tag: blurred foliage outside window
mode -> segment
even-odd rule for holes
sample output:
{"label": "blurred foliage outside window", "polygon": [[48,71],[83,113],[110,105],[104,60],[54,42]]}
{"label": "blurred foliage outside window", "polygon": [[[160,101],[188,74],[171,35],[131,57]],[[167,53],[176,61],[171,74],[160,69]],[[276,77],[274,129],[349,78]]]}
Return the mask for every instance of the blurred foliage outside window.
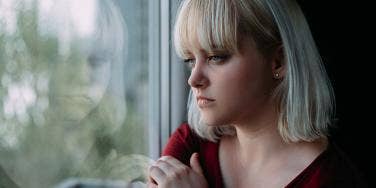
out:
{"label": "blurred foliage outside window", "polygon": [[51,187],[69,178],[97,178],[129,181],[144,180],[144,172],[149,162],[147,155],[147,113],[148,103],[147,26],[148,9],[146,0],[113,1],[87,0],[0,0],[0,187],[12,182],[20,187]]}

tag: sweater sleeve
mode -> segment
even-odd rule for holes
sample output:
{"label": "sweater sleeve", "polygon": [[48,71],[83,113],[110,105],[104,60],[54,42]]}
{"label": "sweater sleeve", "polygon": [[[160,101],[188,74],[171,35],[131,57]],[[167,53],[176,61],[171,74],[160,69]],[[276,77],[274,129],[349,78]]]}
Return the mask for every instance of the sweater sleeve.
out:
{"label": "sweater sleeve", "polygon": [[180,125],[178,129],[172,134],[167,143],[167,144],[163,150],[162,155],[163,156],[171,156],[179,160],[185,164],[189,166],[189,162],[190,158],[193,153],[198,151],[198,141],[197,137],[193,132],[189,126],[189,125],[185,123],[181,125]]}

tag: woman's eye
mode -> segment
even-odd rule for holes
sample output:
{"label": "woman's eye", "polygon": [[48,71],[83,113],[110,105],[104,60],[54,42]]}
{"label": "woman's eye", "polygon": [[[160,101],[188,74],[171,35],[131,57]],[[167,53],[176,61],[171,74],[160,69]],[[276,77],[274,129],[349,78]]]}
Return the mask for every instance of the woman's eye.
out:
{"label": "woman's eye", "polygon": [[208,62],[213,64],[217,64],[222,63],[230,56],[226,55],[212,55],[214,56],[209,56],[208,58]]}
{"label": "woman's eye", "polygon": [[189,66],[187,67],[193,68],[195,64],[195,60],[193,59],[184,59],[184,63],[187,65]]}

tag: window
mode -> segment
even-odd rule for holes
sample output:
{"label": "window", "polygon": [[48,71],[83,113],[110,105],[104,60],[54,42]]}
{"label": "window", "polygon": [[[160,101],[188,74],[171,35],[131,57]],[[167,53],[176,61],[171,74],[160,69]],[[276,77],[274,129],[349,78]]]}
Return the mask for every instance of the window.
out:
{"label": "window", "polygon": [[171,47],[171,30],[178,1],[171,3],[167,0],[155,1],[139,0],[117,1],[83,0],[8,0],[0,2],[0,187],[8,185],[23,187],[51,187],[72,178],[108,179],[126,181],[144,180],[147,165],[158,156],[169,135],[178,124],[184,120],[186,91],[184,66],[176,63],[177,59]]}

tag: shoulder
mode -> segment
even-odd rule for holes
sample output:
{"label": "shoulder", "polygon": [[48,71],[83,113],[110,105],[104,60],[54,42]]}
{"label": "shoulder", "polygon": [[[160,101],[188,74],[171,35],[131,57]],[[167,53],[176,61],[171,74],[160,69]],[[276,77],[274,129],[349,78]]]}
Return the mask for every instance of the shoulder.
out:
{"label": "shoulder", "polygon": [[189,125],[188,123],[182,123],[174,132],[171,136],[170,138],[176,138],[180,139],[191,138],[196,137],[196,135]]}
{"label": "shoulder", "polygon": [[360,172],[341,149],[334,143],[330,142],[327,149],[314,160],[294,181],[290,183],[288,187],[315,187],[324,188],[328,187],[333,188],[339,187],[344,188],[360,188],[367,187],[365,182]]}
{"label": "shoulder", "polygon": [[322,168],[323,170],[323,174],[327,174],[329,178],[327,178],[327,183],[333,185],[337,187],[340,185],[343,187],[358,187],[360,188],[367,187],[362,174],[352,161],[348,157],[334,142],[331,142],[327,151],[327,156]]}
{"label": "shoulder", "polygon": [[178,127],[170,137],[164,149],[163,150],[162,155],[169,155],[174,157],[178,159],[184,163],[188,164],[191,154],[198,151],[199,149],[199,145],[200,139],[190,127],[187,123],[183,123]]}
{"label": "shoulder", "polygon": [[192,146],[197,144],[197,143],[200,139],[199,137],[189,125],[190,124],[184,123],[183,123],[173,132],[168,141],[167,146],[177,144],[183,144],[188,146],[188,145]]}

